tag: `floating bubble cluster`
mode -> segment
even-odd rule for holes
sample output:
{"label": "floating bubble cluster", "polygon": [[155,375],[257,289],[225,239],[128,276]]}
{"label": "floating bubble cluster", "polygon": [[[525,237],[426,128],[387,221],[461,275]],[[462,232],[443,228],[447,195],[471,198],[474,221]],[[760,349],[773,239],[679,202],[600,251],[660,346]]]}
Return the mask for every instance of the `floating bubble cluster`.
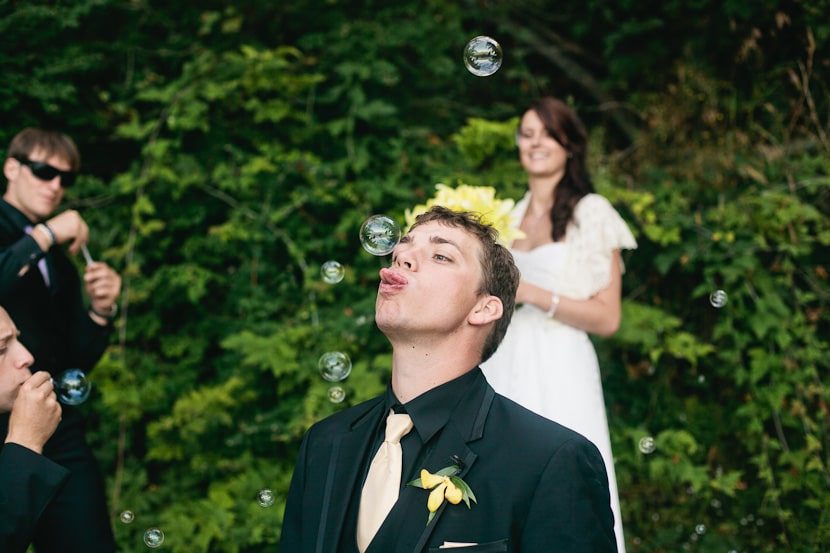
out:
{"label": "floating bubble cluster", "polygon": [[339,382],[347,378],[351,372],[352,366],[350,358],[345,353],[337,351],[331,351],[323,354],[318,361],[318,368],[322,377],[329,382]]}
{"label": "floating bubble cluster", "polygon": [[85,374],[82,370],[75,368],[65,370],[57,379],[52,378],[53,387],[59,401],[67,405],[77,405],[83,403],[89,396],[91,390],[91,386]]}
{"label": "floating bubble cluster", "polygon": [[725,306],[728,301],[728,297],[726,292],[722,290],[716,290],[710,294],[709,300],[711,305],[716,308],[721,308]]}
{"label": "floating bubble cluster", "polygon": [[489,76],[495,73],[500,67],[502,63],[502,50],[498,42],[487,36],[477,36],[469,41],[465,48],[463,57],[466,68],[472,74],[480,77]]}
{"label": "floating bubble cluster", "polygon": [[144,538],[144,543],[150,548],[158,548],[163,544],[164,540],[164,534],[162,530],[158,528],[150,528],[145,531]]}
{"label": "floating bubble cluster", "polygon": [[338,261],[330,260],[322,264],[320,272],[323,280],[329,284],[336,284],[343,280],[345,273],[345,269]]}
{"label": "floating bubble cluster", "polygon": [[275,497],[273,492],[269,489],[263,489],[258,492],[257,496],[257,500],[260,506],[264,508],[269,507],[273,505],[275,501]]}
{"label": "floating bubble cluster", "polygon": [[392,251],[399,241],[401,236],[401,230],[397,223],[391,218],[385,215],[373,215],[365,220],[361,226],[359,233],[362,246],[368,253],[377,256],[383,256],[388,254]]}

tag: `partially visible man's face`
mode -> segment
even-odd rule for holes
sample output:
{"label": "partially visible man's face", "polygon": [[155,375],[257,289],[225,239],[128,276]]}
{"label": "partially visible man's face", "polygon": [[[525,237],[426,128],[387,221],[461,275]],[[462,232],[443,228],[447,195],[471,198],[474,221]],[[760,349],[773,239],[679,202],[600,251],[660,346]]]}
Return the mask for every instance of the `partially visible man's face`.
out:
{"label": "partially visible man's face", "polygon": [[[6,159],[4,171],[8,184],[4,199],[24,214],[33,222],[39,222],[49,217],[57,208],[62,200],[65,191],[61,184],[59,175],[48,181],[40,179],[33,175],[31,169],[14,159]],[[60,156],[49,156],[42,150],[36,148],[27,158],[31,161],[43,161],[61,170],[66,171],[70,170],[70,164]]]}
{"label": "partially visible man's face", "polygon": [[29,368],[33,362],[33,357],[18,339],[19,332],[5,310],[0,307],[0,412],[10,412],[21,386],[31,375]]}
{"label": "partially visible man's face", "polygon": [[463,229],[444,225],[436,221],[430,221],[415,228],[406,235],[396,247],[392,255],[391,267],[382,269],[376,305],[376,321],[379,328],[390,337],[397,332],[429,332],[450,333],[460,327],[474,308],[479,298],[476,293],[480,287],[482,278],[480,258],[481,245],[476,238]]}

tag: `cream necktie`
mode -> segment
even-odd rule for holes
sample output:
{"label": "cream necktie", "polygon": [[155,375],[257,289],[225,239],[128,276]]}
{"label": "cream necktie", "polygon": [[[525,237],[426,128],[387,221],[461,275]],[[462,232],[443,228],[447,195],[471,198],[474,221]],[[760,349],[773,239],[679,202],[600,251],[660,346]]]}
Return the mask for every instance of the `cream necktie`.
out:
{"label": "cream necktie", "polygon": [[399,440],[412,429],[413,425],[408,414],[395,414],[391,409],[386,421],[385,439],[372,461],[361,494],[357,531],[357,542],[359,551],[363,553],[366,549],[398,498],[402,471],[402,450]]}

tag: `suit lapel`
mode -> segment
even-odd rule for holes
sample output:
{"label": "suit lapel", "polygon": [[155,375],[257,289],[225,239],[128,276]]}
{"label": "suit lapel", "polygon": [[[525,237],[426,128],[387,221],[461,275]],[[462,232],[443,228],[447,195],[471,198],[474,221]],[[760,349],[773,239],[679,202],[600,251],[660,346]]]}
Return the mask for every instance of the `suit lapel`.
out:
{"label": "suit lapel", "polygon": [[[447,424],[436,438],[425,459],[423,467],[433,473],[452,464],[452,457],[457,456],[462,459],[464,465],[459,476],[463,478],[471,468],[477,459],[476,453],[469,448],[468,444],[481,438],[484,426],[495,392],[482,376],[479,386],[459,402]],[[397,502],[365,553],[387,553],[391,551],[410,551],[417,553],[422,551],[448,505],[445,500],[428,526],[426,522],[429,514],[427,507],[429,491],[406,485]],[[452,508],[468,508],[463,504],[448,506]]]}
{"label": "suit lapel", "polygon": [[[361,477],[362,460],[373,439],[373,432],[384,415],[383,402],[380,401],[368,411],[356,419],[348,432],[335,438],[333,444],[325,478],[326,482],[323,495],[320,521],[315,552],[324,553],[337,550],[351,496],[359,491],[358,487]],[[343,489],[344,483],[351,483],[352,489]]]}

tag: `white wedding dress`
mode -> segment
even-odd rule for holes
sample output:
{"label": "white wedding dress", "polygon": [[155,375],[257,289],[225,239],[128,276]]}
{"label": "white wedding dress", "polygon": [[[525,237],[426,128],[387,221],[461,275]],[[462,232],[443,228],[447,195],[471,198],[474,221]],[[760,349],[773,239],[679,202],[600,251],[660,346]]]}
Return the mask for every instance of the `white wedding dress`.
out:
{"label": "white wedding dress", "polygon": [[[493,356],[481,368],[495,390],[531,410],[578,432],[593,442],[602,454],[607,470],[619,553],[625,552],[618,493],[598,360],[591,341],[585,332],[548,318],[546,312],[532,305],[519,305],[515,312],[503,342]],[[624,222],[604,197],[592,193],[577,204],[574,215],[577,224],[569,228],[564,242],[546,244],[529,251],[512,251],[523,280],[573,299],[586,299],[608,285],[613,249],[636,248],[636,242]],[[515,221],[520,222],[527,204],[527,195],[514,209]]]}

